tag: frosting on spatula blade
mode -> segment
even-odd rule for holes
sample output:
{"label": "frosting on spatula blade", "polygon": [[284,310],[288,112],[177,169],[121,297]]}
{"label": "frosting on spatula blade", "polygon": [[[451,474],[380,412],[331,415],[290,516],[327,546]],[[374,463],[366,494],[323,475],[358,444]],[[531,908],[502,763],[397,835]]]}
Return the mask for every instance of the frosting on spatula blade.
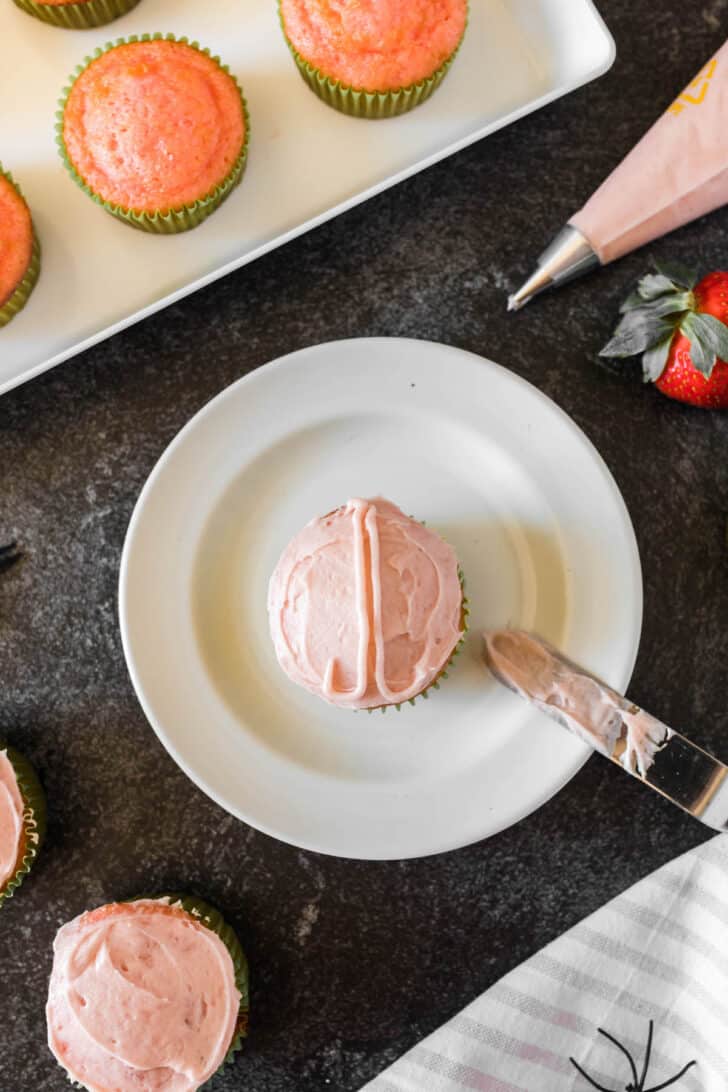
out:
{"label": "frosting on spatula blade", "polygon": [[604,756],[619,761],[627,771],[644,778],[654,761],[655,755],[673,735],[670,728],[635,705],[586,670],[574,664],[547,642],[536,636],[520,630],[505,629],[486,632],[484,636],[484,657],[493,675],[504,685],[565,727]]}

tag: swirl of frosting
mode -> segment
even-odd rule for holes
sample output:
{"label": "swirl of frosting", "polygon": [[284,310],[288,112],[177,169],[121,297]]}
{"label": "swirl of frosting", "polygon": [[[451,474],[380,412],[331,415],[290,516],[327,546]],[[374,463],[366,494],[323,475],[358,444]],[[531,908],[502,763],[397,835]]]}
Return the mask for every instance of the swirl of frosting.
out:
{"label": "swirl of frosting", "polygon": [[438,535],[406,515],[391,502],[378,497],[372,500],[354,499],[324,517],[314,519],[295,536],[284,551],[269,582],[268,607],[271,633],[279,663],[292,680],[334,705],[350,708],[368,708],[407,701],[426,689],[442,671],[461,637],[462,593],[455,553]]}
{"label": "swirl of frosting", "polygon": [[14,876],[22,857],[25,837],[24,818],[24,806],[14,769],[9,759],[6,751],[0,751],[0,892]]}
{"label": "swirl of frosting", "polygon": [[54,945],[54,959],[46,1011],[50,1049],[70,1078],[92,1092],[193,1092],[206,1082],[223,1062],[234,1037],[241,999],[230,954],[218,935],[180,907],[162,899],[109,905],[81,915],[59,929]]}

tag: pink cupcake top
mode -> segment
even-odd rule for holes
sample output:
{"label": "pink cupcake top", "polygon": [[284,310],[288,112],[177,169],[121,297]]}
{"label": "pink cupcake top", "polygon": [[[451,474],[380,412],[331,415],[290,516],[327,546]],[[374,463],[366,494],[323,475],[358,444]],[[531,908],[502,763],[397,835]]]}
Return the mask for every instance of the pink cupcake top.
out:
{"label": "pink cupcake top", "polygon": [[461,636],[462,592],[455,553],[437,534],[407,516],[391,502],[378,497],[373,500],[354,499],[326,516],[312,520],[286,547],[271,578],[268,599],[269,621],[276,654],[284,671],[295,682],[333,704],[348,708],[366,708],[406,701],[425,690],[443,670]]}
{"label": "pink cupcake top", "polygon": [[150,212],[179,208],[205,197],[227,178],[242,151],[245,137],[245,119],[241,95],[234,79],[206,54],[182,42],[156,40],[118,45],[92,61],[78,77],[69,94],[63,116],[63,138],[69,159],[84,182],[103,200],[126,209]]}
{"label": "pink cupcake top", "polygon": [[467,16],[467,0],[281,0],[280,7],[284,30],[289,41],[303,59],[326,75],[349,87],[375,92],[392,90],[418,83],[432,75],[455,51],[464,33]]}
{"label": "pink cupcake top", "polygon": [[131,903],[111,904],[81,915],[59,929],[54,945],[54,959],[46,1011],[50,1049],[71,1079],[93,1092],[195,1092],[220,1067],[234,1039],[240,1004],[232,958],[219,936],[184,910],[166,900],[141,900]]}
{"label": "pink cupcake top", "polygon": [[6,303],[22,280],[30,264],[33,245],[33,235],[30,212],[26,203],[12,183],[0,172],[0,307]]}
{"label": "pink cupcake top", "polygon": [[14,769],[5,751],[0,751],[0,892],[16,873],[22,853],[25,836],[24,817],[24,806]]}

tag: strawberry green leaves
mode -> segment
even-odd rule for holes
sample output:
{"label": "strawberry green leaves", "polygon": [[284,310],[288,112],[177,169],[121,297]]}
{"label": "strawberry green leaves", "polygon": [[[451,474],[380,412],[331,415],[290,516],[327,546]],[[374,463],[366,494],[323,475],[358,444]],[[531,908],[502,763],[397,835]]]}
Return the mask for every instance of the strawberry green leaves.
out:
{"label": "strawberry green leaves", "polygon": [[698,282],[698,277],[696,271],[677,261],[672,261],[668,262],[655,262],[655,267],[658,273],[663,275],[675,284],[687,290],[692,290]]}
{"label": "strawberry green leaves", "polygon": [[709,314],[691,312],[686,315],[681,323],[680,330],[690,339],[692,364],[708,379],[711,375],[717,359],[728,360],[728,328],[720,320]]}
{"label": "strawberry green leaves", "polygon": [[662,317],[642,308],[627,312],[620,322],[613,336],[600,352],[599,356],[622,358],[642,353],[657,342],[672,334],[672,328],[664,322]]}
{"label": "strawberry green leaves", "polygon": [[655,382],[662,374],[666,366],[673,336],[672,329],[668,334],[655,344],[644,351],[642,357],[643,378],[645,382]]}
{"label": "strawberry green leaves", "polygon": [[[672,310],[689,309],[695,304],[691,293],[697,281],[696,274],[679,263],[666,265],[655,263],[656,273],[643,276],[640,280],[636,289],[620,306],[621,313],[655,304],[663,308],[660,313],[665,314]],[[673,305],[666,308],[668,302]]]}
{"label": "strawberry green leaves", "polygon": [[621,317],[613,336],[600,352],[599,356],[619,359],[641,355],[644,381],[657,381],[668,364],[672,341],[678,330],[689,339],[692,365],[708,380],[718,360],[728,360],[728,327],[714,316],[700,310],[699,292],[694,292],[696,278],[693,272],[677,264],[656,266],[657,272],[645,275],[620,307]]}
{"label": "strawberry green leaves", "polygon": [[647,301],[652,300],[673,291],[675,286],[669,277],[661,273],[646,274],[640,281],[638,287],[638,294],[642,300]]}

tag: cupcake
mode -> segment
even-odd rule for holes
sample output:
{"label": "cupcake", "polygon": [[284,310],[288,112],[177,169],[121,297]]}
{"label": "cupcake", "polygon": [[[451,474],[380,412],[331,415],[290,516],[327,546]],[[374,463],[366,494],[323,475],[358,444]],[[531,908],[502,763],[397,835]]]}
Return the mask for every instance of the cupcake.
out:
{"label": "cupcake", "polygon": [[29,209],[19,189],[8,172],[4,172],[0,163],[0,327],[6,325],[25,305],[36,283],[40,268],[40,249],[34,230]]}
{"label": "cupcake", "polygon": [[391,117],[411,109],[426,100],[439,85],[449,69],[464,34],[467,18],[467,0],[290,0],[279,0],[279,14],[285,37],[302,76],[317,95],[330,105],[350,115],[369,118]]}
{"label": "cupcake", "polygon": [[164,896],[109,904],[82,914],[62,927],[57,934],[46,1010],[49,1047],[70,1080],[93,1092],[112,1089],[116,1092],[192,1092],[202,1086],[238,1047],[247,1030],[248,977],[246,960],[236,936],[217,911],[198,899],[185,896]]}
{"label": "cupcake", "polygon": [[464,635],[466,610],[457,559],[453,549],[431,530],[406,515],[392,502],[379,498],[371,500],[355,499],[306,525],[285,548],[269,582],[268,603],[270,629],[278,662],[291,680],[334,705],[351,709],[369,709],[401,704],[427,692],[443,674]]}
{"label": "cupcake", "polygon": [[172,36],[150,35],[115,42],[87,58],[63,96],[57,129],[60,152],[69,173],[85,192],[110,213],[135,227],[155,233],[173,233],[196,227],[220,205],[240,181],[246,162],[249,126],[243,92],[227,68],[198,45]]}
{"label": "cupcake", "polygon": [[86,29],[100,26],[110,22],[135,8],[141,0],[14,0],[15,5],[31,15],[47,23],[61,27],[75,29]]}
{"label": "cupcake", "polygon": [[30,870],[38,853],[45,831],[46,808],[44,795],[35,772],[26,759],[13,749],[0,743],[0,908],[6,898],[11,897]]}

